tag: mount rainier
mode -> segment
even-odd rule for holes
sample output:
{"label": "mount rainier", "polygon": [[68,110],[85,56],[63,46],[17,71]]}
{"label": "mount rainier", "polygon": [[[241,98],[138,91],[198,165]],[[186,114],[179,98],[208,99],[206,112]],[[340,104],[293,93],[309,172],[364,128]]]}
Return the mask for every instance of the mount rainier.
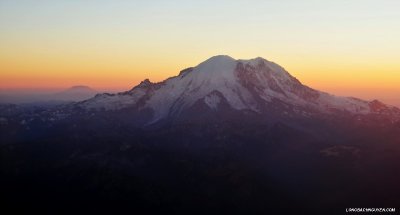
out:
{"label": "mount rainier", "polygon": [[350,113],[354,114],[387,113],[399,112],[397,108],[386,105],[376,100],[372,101],[364,101],[360,99],[349,97],[338,97],[324,92],[318,91],[304,85],[298,80],[287,72],[283,67],[260,57],[248,60],[236,60],[228,56],[220,55],[211,58],[194,67],[183,70],[178,76],[172,77],[158,83],[153,83],[146,79],[129,91],[115,94],[100,94],[91,99],[76,104],[76,106],[85,110],[97,110],[114,111],[128,109],[139,111],[145,111],[149,114],[147,123],[154,123],[164,119],[178,117],[191,109],[201,106],[207,107],[205,111],[223,111],[227,109],[239,111],[248,111],[260,114],[264,113],[273,112],[277,115],[284,114],[300,114],[307,115],[321,113],[327,114],[332,113]]}

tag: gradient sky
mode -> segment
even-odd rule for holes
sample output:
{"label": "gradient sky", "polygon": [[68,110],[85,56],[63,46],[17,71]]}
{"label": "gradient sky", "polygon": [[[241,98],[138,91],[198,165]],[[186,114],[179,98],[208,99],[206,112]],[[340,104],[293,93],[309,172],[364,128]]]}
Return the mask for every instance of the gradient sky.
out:
{"label": "gradient sky", "polygon": [[74,85],[87,85],[100,89],[128,89],[147,77],[154,81],[159,81],[176,74],[185,67],[194,66],[212,56],[222,54],[226,54],[238,59],[246,59],[260,56],[279,64],[304,83],[314,88],[342,95],[351,95],[363,98],[378,98],[393,104],[400,104],[400,0],[338,0],[332,1],[310,0],[208,0],[195,1],[181,0],[124,1],[110,0],[0,0],[0,88],[64,88]]}

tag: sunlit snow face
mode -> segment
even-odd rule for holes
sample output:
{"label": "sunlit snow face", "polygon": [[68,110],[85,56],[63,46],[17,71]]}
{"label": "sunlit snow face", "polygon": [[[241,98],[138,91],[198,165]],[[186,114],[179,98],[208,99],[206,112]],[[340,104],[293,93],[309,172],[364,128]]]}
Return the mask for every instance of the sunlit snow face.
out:
{"label": "sunlit snow face", "polygon": [[113,110],[129,107],[152,110],[154,122],[173,114],[177,114],[189,108],[200,101],[213,110],[217,110],[222,102],[226,102],[230,108],[238,110],[250,110],[256,112],[260,112],[272,102],[278,101],[284,104],[326,112],[333,111],[344,111],[356,113],[368,113],[370,109],[368,102],[356,99],[335,96],[315,90],[303,85],[280,66],[274,63],[261,58],[257,58],[249,60],[236,60],[228,56],[215,56],[201,63],[197,66],[183,72],[179,75],[158,83],[152,83],[146,80],[129,92],[110,95],[102,95],[81,103],[86,108]]}

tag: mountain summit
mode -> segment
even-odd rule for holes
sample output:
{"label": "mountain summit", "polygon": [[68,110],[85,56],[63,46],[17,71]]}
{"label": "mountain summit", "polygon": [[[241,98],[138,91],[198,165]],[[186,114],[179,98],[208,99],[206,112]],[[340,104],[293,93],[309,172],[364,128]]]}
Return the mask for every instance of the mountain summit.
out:
{"label": "mountain summit", "polygon": [[52,99],[56,100],[71,101],[80,101],[88,99],[92,97],[98,93],[97,91],[87,86],[81,85],[76,85],[78,86],[73,86],[67,89],[57,93],[56,92],[53,96],[52,94]]}
{"label": "mountain summit", "polygon": [[238,111],[250,111],[256,113],[279,112],[287,114],[294,113],[302,113],[306,115],[310,113],[335,113],[339,112],[359,114],[366,114],[376,112],[392,112],[395,108],[383,105],[376,109],[376,102],[371,102],[349,97],[339,97],[307,87],[277,64],[260,57],[248,60],[237,60],[227,55],[219,55],[210,58],[196,66],[181,71],[178,76],[172,77],[158,83],[152,83],[147,79],[129,91],[116,94],[101,94],[91,99],[81,102],[77,106],[87,109],[117,110],[126,109],[134,109],[140,111],[147,110],[152,113],[149,122],[156,122],[160,120],[181,115],[188,111],[201,108],[202,111],[224,111],[228,109]]}

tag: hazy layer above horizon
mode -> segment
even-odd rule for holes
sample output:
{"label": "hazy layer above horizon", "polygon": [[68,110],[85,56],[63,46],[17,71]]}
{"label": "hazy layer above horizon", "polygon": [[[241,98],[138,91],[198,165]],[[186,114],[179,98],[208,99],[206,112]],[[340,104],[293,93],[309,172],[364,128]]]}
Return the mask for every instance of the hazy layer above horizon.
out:
{"label": "hazy layer above horizon", "polygon": [[46,103],[51,102],[55,103],[60,102],[72,102],[85,100],[93,97],[98,93],[103,93],[107,92],[110,93],[117,92],[110,90],[106,91],[102,90],[96,90],[86,86],[75,86],[65,89],[4,89],[0,90],[0,104],[9,104],[7,103],[15,104],[38,103]]}

